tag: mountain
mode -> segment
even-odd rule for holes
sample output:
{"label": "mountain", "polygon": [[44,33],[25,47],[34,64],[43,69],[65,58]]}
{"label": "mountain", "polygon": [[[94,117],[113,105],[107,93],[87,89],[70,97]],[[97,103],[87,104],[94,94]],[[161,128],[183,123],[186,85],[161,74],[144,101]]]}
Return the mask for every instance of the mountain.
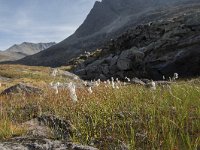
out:
{"label": "mountain", "polygon": [[74,73],[87,80],[96,79],[106,80],[112,77],[123,80],[127,77],[132,78],[136,77],[153,79],[158,80],[163,79],[163,75],[167,79],[173,79],[174,73],[178,73],[180,77],[196,77],[200,76],[200,4],[183,5],[175,8],[172,7],[162,12],[158,11],[156,15],[166,16],[154,21],[144,24],[140,24],[128,30],[115,39],[109,42],[100,49],[93,52],[83,54],[76,58],[70,61],[71,65],[77,64],[74,70]]}
{"label": "mountain", "polygon": [[77,29],[75,33],[66,39],[52,47],[34,55],[26,57],[16,62],[21,64],[32,65],[52,66],[54,67],[64,65],[72,58],[76,57],[80,54],[84,52],[85,50],[89,51],[93,51],[100,47],[111,39],[115,38],[119,35],[124,32],[131,27],[135,26],[139,24],[147,23],[151,21],[158,20],[165,17],[171,13],[169,12],[163,13],[162,14],[163,10],[167,10],[172,7],[176,8],[180,5],[187,5],[192,3],[199,2],[199,0],[167,0],[169,1],[161,0],[102,0],[101,2],[97,1],[85,20],[81,26]]}
{"label": "mountain", "polygon": [[37,53],[52,46],[56,44],[55,42],[45,43],[32,43],[24,42],[24,43],[17,45],[16,44],[4,51],[0,51],[0,62],[5,61],[12,61],[20,59],[30,55],[36,54]]}

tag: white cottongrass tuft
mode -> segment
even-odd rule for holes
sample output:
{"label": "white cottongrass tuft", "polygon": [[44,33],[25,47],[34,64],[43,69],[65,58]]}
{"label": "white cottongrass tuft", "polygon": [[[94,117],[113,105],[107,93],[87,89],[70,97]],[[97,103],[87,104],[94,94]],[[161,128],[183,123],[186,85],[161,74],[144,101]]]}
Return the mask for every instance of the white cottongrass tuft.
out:
{"label": "white cottongrass tuft", "polygon": [[88,91],[91,95],[93,92],[91,87],[89,87],[88,90]]}
{"label": "white cottongrass tuft", "polygon": [[53,71],[51,75],[54,77],[56,77],[58,73],[58,69],[53,69]]}
{"label": "white cottongrass tuft", "polygon": [[71,81],[68,85],[68,88],[70,93],[70,97],[73,102],[77,102],[78,101],[76,93],[76,87]]}
{"label": "white cottongrass tuft", "polygon": [[178,73],[174,73],[173,80],[179,79],[178,78]]}
{"label": "white cottongrass tuft", "polygon": [[163,80],[165,80],[166,79],[164,75],[163,76]]}
{"label": "white cottongrass tuft", "polygon": [[99,78],[97,81],[100,86],[101,81]]}
{"label": "white cottongrass tuft", "polygon": [[125,78],[129,83],[131,81],[130,78],[126,77]]}
{"label": "white cottongrass tuft", "polygon": [[62,85],[60,84],[62,83],[58,82],[56,84],[58,87]]}
{"label": "white cottongrass tuft", "polygon": [[116,82],[120,84],[120,80],[117,78],[116,77]]}
{"label": "white cottongrass tuft", "polygon": [[110,84],[111,84],[110,80],[107,80],[107,83]]}
{"label": "white cottongrass tuft", "polygon": [[51,82],[50,85],[51,88],[55,90],[55,94],[58,94],[59,92],[58,88],[60,85],[60,83],[58,82],[54,84],[55,83]]}
{"label": "white cottongrass tuft", "polygon": [[112,87],[114,90],[115,86],[115,82],[113,81],[111,81]]}
{"label": "white cottongrass tuft", "polygon": [[152,79],[150,83],[151,87],[149,87],[153,90],[156,90],[156,84]]}
{"label": "white cottongrass tuft", "polygon": [[50,85],[52,88],[54,84],[53,83],[52,81],[50,84]]}
{"label": "white cottongrass tuft", "polygon": [[83,82],[84,86],[87,86],[89,84],[87,83],[89,82],[85,81]]}
{"label": "white cottongrass tuft", "polygon": [[58,94],[59,92],[57,84],[56,84],[51,87],[55,90],[55,94]]}
{"label": "white cottongrass tuft", "polygon": [[101,84],[97,81],[95,81],[95,86],[99,87],[98,86]]}

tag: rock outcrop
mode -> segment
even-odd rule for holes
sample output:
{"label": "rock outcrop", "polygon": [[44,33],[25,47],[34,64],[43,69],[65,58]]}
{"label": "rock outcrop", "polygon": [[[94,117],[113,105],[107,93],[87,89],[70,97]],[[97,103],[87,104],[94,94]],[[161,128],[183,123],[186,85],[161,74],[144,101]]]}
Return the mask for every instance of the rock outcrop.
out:
{"label": "rock outcrop", "polygon": [[6,89],[1,93],[1,95],[5,95],[18,94],[41,94],[42,92],[42,90],[36,87],[31,86],[20,83],[18,84],[17,84]]}
{"label": "rock outcrop", "polygon": [[163,78],[163,76],[168,77],[173,76],[174,73],[178,73],[181,77],[196,76],[200,76],[200,9],[200,5],[192,6],[184,6],[180,8],[173,9],[169,12],[173,14],[170,14],[165,20],[161,19],[157,21],[150,22],[147,24],[141,24],[134,28],[127,31],[123,34],[103,47],[101,51],[97,56],[93,53],[84,61],[79,65],[77,65],[77,68],[73,71],[84,79],[95,79],[102,78],[107,79],[113,77],[124,79],[126,77],[132,78],[134,77],[145,78],[149,78],[158,80]]}
{"label": "rock outcrop", "polygon": [[[26,135],[19,137],[15,137],[11,139],[9,139],[5,141],[0,142],[0,150],[62,150],[60,149],[67,150],[97,150],[97,148],[94,148],[89,146],[85,146],[78,144],[70,142],[69,138],[72,131],[73,131],[73,127],[70,121],[63,120],[51,115],[43,115],[39,117],[29,121],[23,124],[23,128],[24,127],[28,130]],[[65,140],[55,140],[58,135],[63,135],[61,138]]]}
{"label": "rock outcrop", "polygon": [[56,140],[41,138],[37,138],[21,137],[17,137],[19,138],[14,138],[5,142],[1,142],[0,145],[0,150],[99,150],[97,149],[92,147],[80,145],[78,144]]}

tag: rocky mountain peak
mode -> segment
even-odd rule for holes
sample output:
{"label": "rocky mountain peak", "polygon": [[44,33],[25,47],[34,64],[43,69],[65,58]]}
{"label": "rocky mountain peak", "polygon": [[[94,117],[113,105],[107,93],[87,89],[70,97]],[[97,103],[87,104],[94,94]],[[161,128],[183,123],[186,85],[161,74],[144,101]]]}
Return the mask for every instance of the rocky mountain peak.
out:
{"label": "rocky mountain peak", "polygon": [[[158,20],[167,18],[174,14],[178,12],[179,7],[182,7],[182,5],[190,5],[194,3],[199,3],[199,0],[167,0],[169,1],[161,0],[104,0],[100,1],[97,1],[85,20],[76,31],[74,34],[54,46],[32,56],[27,57],[16,62],[17,63],[29,65],[38,65],[51,66],[55,67],[57,66],[66,65],[69,60],[78,56],[86,51],[93,51],[101,47],[111,39],[113,39],[129,29],[138,25],[147,23]],[[171,11],[176,9],[177,11]]]}

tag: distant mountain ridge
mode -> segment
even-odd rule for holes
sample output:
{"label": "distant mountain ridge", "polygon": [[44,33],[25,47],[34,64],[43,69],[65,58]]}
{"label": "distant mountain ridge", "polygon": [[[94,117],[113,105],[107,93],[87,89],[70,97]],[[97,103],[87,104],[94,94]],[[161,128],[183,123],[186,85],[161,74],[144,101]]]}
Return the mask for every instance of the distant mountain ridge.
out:
{"label": "distant mountain ridge", "polygon": [[[54,67],[64,65],[71,59],[77,56],[85,51],[93,51],[100,47],[111,39],[116,37],[124,32],[131,27],[141,24],[146,23],[164,18],[168,14],[162,14],[162,10],[166,10],[171,7],[175,7],[179,5],[184,4],[195,2],[199,2],[199,0],[167,0],[169,1],[161,0],[102,0],[101,2],[99,1],[95,2],[94,6],[81,26],[77,29],[75,33],[66,39],[59,43],[54,46],[34,55],[26,57],[16,62],[17,63],[29,65],[33,65],[50,66]],[[159,13],[155,10],[161,9]]]}
{"label": "distant mountain ridge", "polygon": [[24,42],[18,45],[16,44],[12,46],[11,47],[4,51],[0,51],[0,62],[5,61],[12,61],[20,59],[30,55],[36,54],[37,53],[52,46],[56,44],[55,42],[45,43],[34,43]]}

